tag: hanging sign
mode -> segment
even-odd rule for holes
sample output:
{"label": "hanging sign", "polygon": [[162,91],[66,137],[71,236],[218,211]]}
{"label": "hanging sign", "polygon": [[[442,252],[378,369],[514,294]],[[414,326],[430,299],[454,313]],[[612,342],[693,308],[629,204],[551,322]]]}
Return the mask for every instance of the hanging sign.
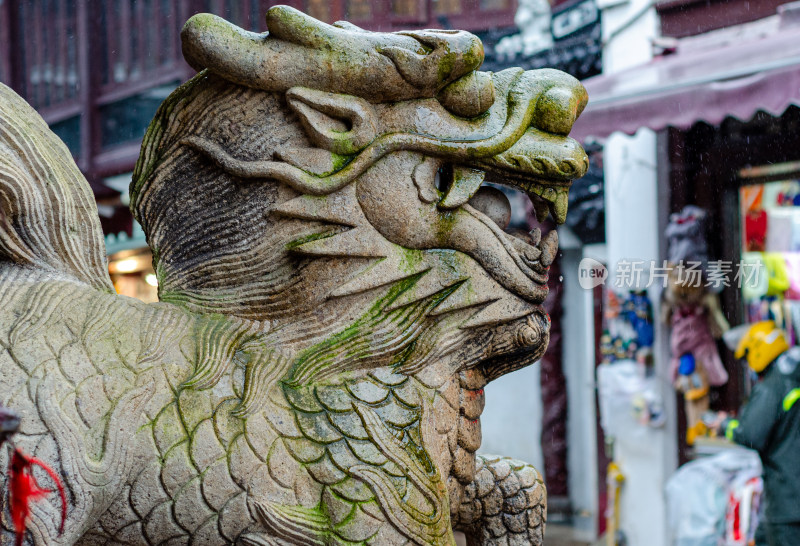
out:
{"label": "hanging sign", "polygon": [[559,13],[554,13],[552,19],[551,26],[553,38],[558,40],[566,37],[598,21],[599,19],[599,11],[594,0],[587,0],[571,7]]}

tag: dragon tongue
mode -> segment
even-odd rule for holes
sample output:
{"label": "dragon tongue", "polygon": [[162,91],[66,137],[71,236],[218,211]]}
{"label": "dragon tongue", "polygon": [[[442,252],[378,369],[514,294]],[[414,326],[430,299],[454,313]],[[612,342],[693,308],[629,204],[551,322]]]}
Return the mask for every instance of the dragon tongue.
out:
{"label": "dragon tongue", "polygon": [[453,166],[453,180],[446,194],[437,205],[441,208],[448,209],[453,209],[461,206],[469,201],[475,194],[483,183],[485,176],[485,171],[467,167]]}

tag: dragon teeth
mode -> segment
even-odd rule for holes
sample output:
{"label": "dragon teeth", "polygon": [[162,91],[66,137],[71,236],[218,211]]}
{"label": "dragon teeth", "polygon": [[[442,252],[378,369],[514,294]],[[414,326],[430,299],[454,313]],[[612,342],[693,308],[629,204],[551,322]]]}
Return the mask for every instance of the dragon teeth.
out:
{"label": "dragon teeth", "polygon": [[453,180],[446,194],[439,203],[438,206],[445,209],[454,209],[463,205],[469,201],[479,189],[483,182],[485,177],[485,171],[478,169],[460,166],[453,166]]}
{"label": "dragon teeth", "polygon": [[538,222],[542,223],[546,220],[549,213],[549,207],[547,202],[540,199],[532,199],[535,214]]}
{"label": "dragon teeth", "polygon": [[[533,183],[528,186],[527,191],[532,200],[538,221],[542,222],[546,219],[548,212],[550,213],[557,224],[562,224],[565,222],[568,210],[569,186],[547,186]],[[533,198],[534,195],[540,199]]]}

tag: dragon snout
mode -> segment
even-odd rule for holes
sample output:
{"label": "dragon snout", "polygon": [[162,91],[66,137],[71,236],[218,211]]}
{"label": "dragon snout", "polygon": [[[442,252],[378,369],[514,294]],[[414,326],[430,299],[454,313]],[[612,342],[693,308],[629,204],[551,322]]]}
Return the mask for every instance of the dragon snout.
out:
{"label": "dragon snout", "polygon": [[540,130],[557,135],[567,136],[571,130],[573,125],[585,107],[588,101],[588,96],[584,87],[576,80],[570,85],[557,85],[544,92],[539,98],[536,105],[536,111],[532,125]]}
{"label": "dragon snout", "polygon": [[520,140],[506,151],[483,161],[487,167],[493,167],[509,174],[527,178],[534,177],[544,182],[561,183],[566,183],[583,176],[588,169],[588,158],[582,147],[573,139],[548,133],[535,128],[529,128]]}
{"label": "dragon snout", "polygon": [[482,160],[478,166],[487,172],[487,179],[524,191],[531,199],[539,219],[543,221],[549,212],[558,224],[565,222],[568,206],[568,194],[571,181],[581,177],[587,172],[589,164],[587,155],[579,143],[568,137],[549,133],[531,126],[519,141],[506,151],[492,157]]}

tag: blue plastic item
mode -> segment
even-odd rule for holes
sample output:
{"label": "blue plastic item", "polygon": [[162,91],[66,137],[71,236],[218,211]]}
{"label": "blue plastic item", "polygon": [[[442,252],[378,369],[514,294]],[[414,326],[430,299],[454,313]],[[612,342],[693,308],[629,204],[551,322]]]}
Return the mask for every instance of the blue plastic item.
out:
{"label": "blue plastic item", "polygon": [[688,376],[694,373],[696,368],[696,364],[694,356],[690,353],[686,353],[680,357],[679,362],[679,367],[678,371],[680,375]]}

